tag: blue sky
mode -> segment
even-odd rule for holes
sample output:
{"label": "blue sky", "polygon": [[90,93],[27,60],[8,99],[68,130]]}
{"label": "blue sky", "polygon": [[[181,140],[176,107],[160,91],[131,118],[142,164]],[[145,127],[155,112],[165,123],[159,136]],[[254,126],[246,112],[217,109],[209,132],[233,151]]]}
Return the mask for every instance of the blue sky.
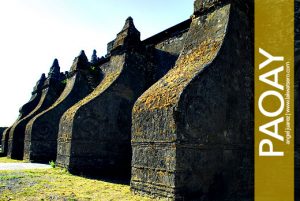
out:
{"label": "blue sky", "polygon": [[0,0],[0,57],[1,61],[0,68],[0,91],[1,95],[0,108],[0,126],[9,126],[14,122],[18,115],[18,109],[30,99],[32,89],[42,73],[47,73],[52,63],[54,58],[58,58],[62,71],[68,71],[74,58],[78,55],[81,49],[85,50],[86,54],[90,58],[93,49],[96,49],[99,57],[106,54],[106,44],[115,38],[116,34],[121,30],[127,17],[131,15],[137,28],[141,33],[141,38],[145,39],[165,29],[189,18],[193,11],[193,0],[91,0]]}

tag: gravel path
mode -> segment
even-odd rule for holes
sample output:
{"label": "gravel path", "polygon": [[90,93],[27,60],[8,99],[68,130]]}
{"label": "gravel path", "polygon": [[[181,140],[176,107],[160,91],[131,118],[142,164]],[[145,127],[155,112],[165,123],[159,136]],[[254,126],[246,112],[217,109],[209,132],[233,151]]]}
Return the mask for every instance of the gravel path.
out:
{"label": "gravel path", "polygon": [[0,163],[0,170],[19,170],[36,169],[44,169],[51,168],[51,166],[46,164],[30,163]]}

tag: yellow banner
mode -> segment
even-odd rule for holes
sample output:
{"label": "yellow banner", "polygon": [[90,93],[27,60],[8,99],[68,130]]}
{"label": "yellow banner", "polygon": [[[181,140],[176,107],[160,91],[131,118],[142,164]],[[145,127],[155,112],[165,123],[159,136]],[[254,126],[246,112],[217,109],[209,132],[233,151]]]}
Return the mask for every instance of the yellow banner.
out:
{"label": "yellow banner", "polygon": [[255,201],[294,201],[294,0],[255,0]]}

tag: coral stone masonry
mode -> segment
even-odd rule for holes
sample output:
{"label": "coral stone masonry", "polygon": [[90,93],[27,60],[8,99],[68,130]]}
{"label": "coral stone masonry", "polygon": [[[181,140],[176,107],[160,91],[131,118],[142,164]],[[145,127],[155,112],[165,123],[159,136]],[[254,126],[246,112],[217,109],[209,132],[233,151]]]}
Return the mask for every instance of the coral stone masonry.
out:
{"label": "coral stone masonry", "polygon": [[27,143],[27,139],[25,139],[25,129],[27,124],[32,118],[52,105],[57,99],[59,97],[65,86],[62,82],[65,76],[61,76],[59,64],[57,59],[55,59],[48,75],[48,77],[45,81],[42,87],[42,92],[40,100],[38,104],[32,112],[25,117],[14,123],[10,130],[9,135],[9,147],[8,156],[14,159],[23,159],[24,145],[24,139]]}
{"label": "coral stone masonry", "polygon": [[253,110],[251,106],[253,102],[253,3],[237,1],[196,1],[195,6],[201,4],[199,12],[197,6],[181,53],[174,67],[161,79],[149,88],[136,102],[133,109],[132,126],[132,167],[131,188],[134,192],[138,193],[170,198],[172,200],[248,200],[253,196]]}
{"label": "coral stone masonry", "polygon": [[[47,77],[43,75],[34,88],[30,101],[21,108],[19,117],[13,125],[0,131],[2,138],[0,155],[18,159],[48,163],[53,160],[57,166],[65,168],[75,174],[97,174],[130,178],[131,191],[138,194],[178,201],[184,200],[207,201],[249,201],[254,199],[254,93],[254,23],[254,0],[195,0],[192,17],[149,38],[141,41],[140,34],[131,17],[127,18],[123,27],[113,40],[107,43],[107,54],[99,59],[95,50],[89,62],[83,50],[74,60],[69,72],[61,73],[56,58]],[[299,56],[295,60],[295,70],[296,123],[299,121]],[[299,174],[299,122],[296,128],[295,150],[296,166],[295,175]],[[297,28],[295,38],[296,55],[300,54],[299,30]],[[296,0],[296,24],[299,20],[300,1]],[[299,179],[295,179],[296,197],[299,196]]]}
{"label": "coral stone masonry", "polygon": [[58,133],[59,121],[64,112],[91,92],[93,91],[95,85],[99,83],[102,72],[92,69],[90,64],[83,50],[77,58],[76,57],[71,68],[66,81],[66,86],[64,90],[60,96],[52,106],[34,117],[30,120],[26,126],[25,134],[26,138],[24,149],[24,159],[36,162],[48,162],[52,160],[55,161],[57,152],[57,139]]}
{"label": "coral stone masonry", "polygon": [[[19,115],[16,121],[14,122],[17,122],[28,115],[28,114],[34,110],[34,109],[38,104],[41,98],[42,92],[42,87],[46,79],[45,74],[42,74],[36,85],[33,89],[32,95],[29,101],[25,104],[19,109]],[[11,151],[13,136],[10,137],[9,135],[11,128],[12,127],[8,127],[3,133],[1,145],[2,147],[2,151],[4,155],[8,155],[9,158],[11,155]]]}

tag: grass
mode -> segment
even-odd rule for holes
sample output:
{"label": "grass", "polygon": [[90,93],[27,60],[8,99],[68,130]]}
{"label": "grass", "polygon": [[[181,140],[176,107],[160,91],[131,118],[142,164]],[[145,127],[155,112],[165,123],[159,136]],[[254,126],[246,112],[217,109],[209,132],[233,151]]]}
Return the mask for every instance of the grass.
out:
{"label": "grass", "polygon": [[55,169],[56,165],[54,161],[50,161],[49,164],[53,169],[54,167]]}
{"label": "grass", "polygon": [[[129,185],[115,183],[99,180],[86,178],[72,175],[65,170],[60,168],[52,168],[50,169],[46,169],[15,171],[0,171],[0,201],[9,200],[20,200],[37,201],[46,200],[83,201],[87,200],[108,201],[150,201],[155,199],[139,196],[131,193]],[[1,158],[0,162],[8,160]]]}
{"label": "grass", "polygon": [[0,157],[0,163],[24,163],[25,161],[20,160],[16,160],[5,157]]}

